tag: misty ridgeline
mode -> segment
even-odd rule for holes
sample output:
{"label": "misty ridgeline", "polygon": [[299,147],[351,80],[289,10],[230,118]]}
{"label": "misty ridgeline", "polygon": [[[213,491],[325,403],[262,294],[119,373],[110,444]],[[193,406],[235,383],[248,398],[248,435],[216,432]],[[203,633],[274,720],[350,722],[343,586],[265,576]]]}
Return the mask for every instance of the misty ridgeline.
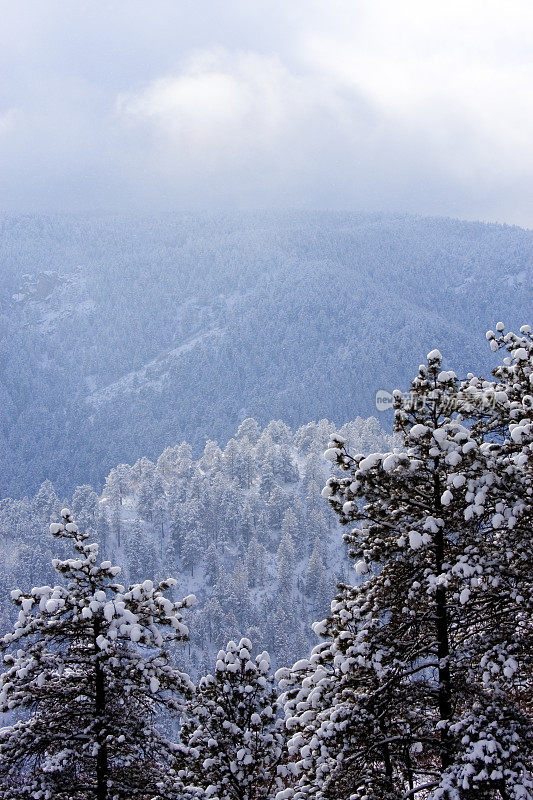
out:
{"label": "misty ridgeline", "polygon": [[[4,370],[0,381],[2,465],[0,611],[3,672],[0,681],[0,797],[4,800],[260,800],[531,800],[533,597],[530,565],[533,494],[533,345],[526,319],[531,310],[531,233],[517,228],[402,216],[326,214],[280,217],[273,214],[198,220],[46,217],[6,218],[1,245],[6,279],[1,297]],[[375,409],[379,391],[394,409]]]}

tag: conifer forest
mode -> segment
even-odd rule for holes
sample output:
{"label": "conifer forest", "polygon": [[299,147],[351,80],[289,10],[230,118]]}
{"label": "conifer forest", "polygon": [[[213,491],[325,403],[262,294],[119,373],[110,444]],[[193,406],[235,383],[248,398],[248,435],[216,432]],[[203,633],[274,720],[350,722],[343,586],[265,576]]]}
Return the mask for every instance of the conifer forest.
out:
{"label": "conifer forest", "polygon": [[533,57],[533,12],[530,0],[404,0],[249,0],[96,0],[23,0],[2,4],[0,137],[0,800],[533,800]]}

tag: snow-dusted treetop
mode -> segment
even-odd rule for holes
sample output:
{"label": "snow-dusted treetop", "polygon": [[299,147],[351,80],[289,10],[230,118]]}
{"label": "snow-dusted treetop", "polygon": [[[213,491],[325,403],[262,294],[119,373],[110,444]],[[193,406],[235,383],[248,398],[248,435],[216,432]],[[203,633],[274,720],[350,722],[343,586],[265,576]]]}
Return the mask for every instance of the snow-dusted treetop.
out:
{"label": "snow-dusted treetop", "polygon": [[182,612],[195,601],[192,596],[176,602],[165,596],[176,583],[172,578],[155,584],[149,580],[126,587],[116,581],[120,569],[107,561],[99,561],[98,544],[87,542],[87,535],[79,531],[67,508],[62,509],[62,522],[50,525],[52,536],[69,540],[75,552],[73,557],[52,562],[64,581],[59,585],[35,587],[29,592],[14,590],[11,595],[20,612],[13,630],[0,640],[6,668],[0,679],[0,709],[24,712],[19,721],[0,732],[0,798],[11,797],[10,781],[15,780],[30,798],[84,798],[93,791],[100,798],[128,798],[142,786],[155,796],[157,782],[166,772],[172,747],[153,720],[159,709],[182,709],[185,698],[194,688],[188,676],[173,665],[170,650],[174,642],[186,641],[188,634]]}

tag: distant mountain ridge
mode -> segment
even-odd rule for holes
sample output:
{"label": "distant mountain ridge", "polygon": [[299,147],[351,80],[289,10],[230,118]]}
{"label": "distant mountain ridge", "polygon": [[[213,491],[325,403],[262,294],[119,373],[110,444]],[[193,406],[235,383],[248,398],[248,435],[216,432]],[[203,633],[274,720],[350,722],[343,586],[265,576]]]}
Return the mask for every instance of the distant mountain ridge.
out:
{"label": "distant mountain ridge", "polygon": [[0,449],[2,453],[0,496],[32,493],[47,477],[63,492],[85,481],[99,487],[112,465],[155,454],[185,439],[199,450],[207,437],[224,444],[244,417],[253,416],[262,424],[279,417],[292,426],[326,417],[338,422],[375,413],[375,391],[405,386],[426,352],[438,345],[450,369],[490,371],[491,362],[482,345],[483,332],[500,318],[511,327],[520,325],[531,312],[533,232],[514,227],[402,216],[300,213],[288,215],[261,214],[191,217],[134,218],[97,216],[12,217],[3,219],[0,252],[3,267]]}

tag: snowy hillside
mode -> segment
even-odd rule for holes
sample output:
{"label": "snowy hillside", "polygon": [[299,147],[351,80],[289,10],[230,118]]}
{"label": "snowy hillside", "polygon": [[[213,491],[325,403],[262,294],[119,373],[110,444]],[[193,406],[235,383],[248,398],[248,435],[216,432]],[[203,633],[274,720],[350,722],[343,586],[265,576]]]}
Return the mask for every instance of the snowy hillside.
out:
{"label": "snowy hillside", "polygon": [[[0,533],[3,538],[2,616],[10,615],[9,589],[28,582],[38,584],[48,580],[51,549],[57,547],[47,533],[47,524],[57,519],[60,508],[67,501],[80,527],[98,534],[105,556],[124,566],[125,578],[132,581],[172,576],[177,578],[176,597],[195,593],[198,603],[188,616],[191,635],[187,667],[192,673],[207,669],[218,649],[231,639],[246,636],[252,640],[257,653],[266,648],[278,664],[289,664],[306,654],[316,640],[310,625],[327,612],[337,582],[347,579],[351,571],[338,522],[320,493],[331,468],[322,455],[334,425],[326,420],[306,425],[293,432],[281,421],[271,421],[263,430],[254,419],[245,420],[223,450],[209,440],[200,458],[194,459],[191,446],[185,443],[166,449],[155,462],[143,457],[132,466],[121,465],[111,471],[101,497],[88,486],[79,486],[72,497],[61,501],[46,482],[32,502],[33,526],[29,528],[20,522],[30,517],[26,501],[3,501],[0,510]],[[356,451],[389,450],[394,444],[375,419],[357,419],[340,430]]]}
{"label": "snowy hillside", "polygon": [[71,493],[77,484],[90,483],[100,490],[105,476],[117,462],[132,463],[144,455],[154,460],[165,447],[186,439],[198,456],[207,437],[225,444],[242,420],[251,415],[263,425],[278,417],[293,427],[324,416],[336,422],[376,413],[375,392],[405,386],[424,354],[442,342],[445,361],[464,373],[474,369],[489,374],[492,358],[472,345],[500,318],[519,326],[531,307],[533,233],[514,227],[402,216],[303,213],[149,218],[56,216],[4,219],[0,250],[3,278],[0,294],[3,366],[0,377],[0,496],[34,493],[48,477],[61,492]]}

